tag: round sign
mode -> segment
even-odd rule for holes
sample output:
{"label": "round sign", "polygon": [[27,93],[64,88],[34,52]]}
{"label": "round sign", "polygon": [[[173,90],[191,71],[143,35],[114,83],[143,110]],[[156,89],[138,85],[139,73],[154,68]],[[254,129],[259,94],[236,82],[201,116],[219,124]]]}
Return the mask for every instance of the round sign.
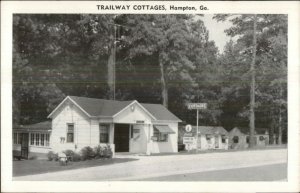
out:
{"label": "round sign", "polygon": [[192,130],[192,126],[190,125],[186,125],[185,128],[186,132],[191,132]]}

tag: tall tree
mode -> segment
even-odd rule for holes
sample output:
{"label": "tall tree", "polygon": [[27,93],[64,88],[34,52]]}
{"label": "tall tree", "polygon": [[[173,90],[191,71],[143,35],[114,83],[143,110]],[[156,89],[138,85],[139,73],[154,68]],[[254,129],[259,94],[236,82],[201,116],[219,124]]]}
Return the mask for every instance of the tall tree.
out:
{"label": "tall tree", "polygon": [[189,39],[189,32],[185,21],[190,17],[183,15],[126,15],[124,21],[130,28],[130,35],[127,40],[131,46],[129,56],[131,59],[142,55],[147,56],[153,56],[159,68],[160,73],[161,91],[162,104],[168,108],[169,90],[173,86],[175,81],[183,80],[186,81],[193,81],[189,75],[189,70],[195,67],[188,57]]}
{"label": "tall tree", "polygon": [[[276,94],[272,91],[274,87],[274,82],[278,82],[278,80],[286,81],[287,74],[286,73],[286,52],[285,45],[281,44],[281,49],[278,49],[279,46],[273,43],[274,38],[278,40],[280,32],[285,40],[286,36],[287,28],[287,20],[286,15],[218,15],[214,17],[219,21],[228,19],[232,22],[233,26],[226,30],[225,32],[232,37],[236,37],[237,41],[235,47],[239,47],[239,53],[242,60],[241,64],[249,62],[251,64],[249,73],[242,73],[241,76],[246,75],[245,77],[249,77],[250,87],[250,101],[249,112],[245,111],[241,115],[245,115],[249,116],[250,126],[250,135],[254,124],[257,123],[261,126],[268,126],[268,122],[275,119],[271,117],[275,114],[267,112],[277,107],[276,96],[282,96],[283,99],[286,87],[283,86],[283,93]],[[253,110],[260,115],[255,119],[252,110]],[[243,65],[239,65],[239,69],[243,72]],[[272,61],[275,57],[280,62]],[[266,103],[269,103],[266,108]],[[237,55],[236,58],[240,58]],[[279,118],[276,120],[280,120],[280,116]],[[251,145],[253,147],[253,141]]]}

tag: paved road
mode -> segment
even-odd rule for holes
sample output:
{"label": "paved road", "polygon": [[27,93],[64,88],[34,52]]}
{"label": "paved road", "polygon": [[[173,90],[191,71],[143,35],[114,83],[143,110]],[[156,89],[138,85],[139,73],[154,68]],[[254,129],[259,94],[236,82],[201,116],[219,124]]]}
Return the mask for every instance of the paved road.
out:
{"label": "paved road", "polygon": [[276,164],[261,166],[241,168],[230,169],[213,171],[193,173],[173,175],[160,177],[141,179],[139,180],[146,181],[287,181],[287,164],[286,163],[282,164]]}
{"label": "paved road", "polygon": [[[106,181],[115,180],[119,181],[126,180],[136,180],[159,177],[183,174],[187,174],[203,172],[239,168],[262,166],[286,163],[287,159],[287,149],[278,149],[274,150],[246,151],[235,152],[213,153],[203,154],[181,155],[157,156],[133,156],[134,158],[138,158],[139,160],[130,162],[126,162],[112,165],[100,166],[88,168],[57,172],[19,177],[14,177],[13,180],[23,180],[56,181],[70,180],[74,181],[78,180],[95,181]],[[129,157],[127,156],[119,156],[122,157]]]}

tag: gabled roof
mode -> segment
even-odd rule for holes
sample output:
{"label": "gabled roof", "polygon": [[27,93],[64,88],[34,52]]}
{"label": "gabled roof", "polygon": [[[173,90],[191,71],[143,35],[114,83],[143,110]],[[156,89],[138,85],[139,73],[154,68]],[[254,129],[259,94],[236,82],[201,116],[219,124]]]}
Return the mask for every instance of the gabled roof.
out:
{"label": "gabled roof", "polygon": [[[228,133],[223,127],[219,126],[198,126],[200,133],[201,134],[213,134],[228,135]],[[196,130],[196,126],[192,126],[195,127]]]}
{"label": "gabled roof", "polygon": [[158,120],[178,121],[182,121],[181,120],[167,109],[167,108],[160,104],[153,104],[139,103],[147,110]]}
{"label": "gabled roof", "polygon": [[44,131],[51,130],[52,126],[51,124],[52,124],[50,120],[48,121],[46,121],[33,124],[27,125],[23,125],[15,126],[14,129],[27,130],[39,130]]}
{"label": "gabled roof", "polygon": [[134,100],[130,101],[120,101],[112,100],[100,99],[84,97],[70,96],[69,96],[48,116],[49,118],[68,97],[72,102],[73,102],[85,113],[89,116],[96,117],[112,117],[124,109],[131,104],[135,102],[139,104],[146,112],[150,114],[150,116],[156,119],[157,120],[180,121],[182,121],[178,118],[162,105],[158,104],[150,104],[138,103],[138,102]]}
{"label": "gabled roof", "polygon": [[92,98],[82,97],[70,96],[71,99],[75,102],[84,110],[91,116],[104,116],[111,117],[123,109],[131,103],[134,101],[117,101],[101,99]]}

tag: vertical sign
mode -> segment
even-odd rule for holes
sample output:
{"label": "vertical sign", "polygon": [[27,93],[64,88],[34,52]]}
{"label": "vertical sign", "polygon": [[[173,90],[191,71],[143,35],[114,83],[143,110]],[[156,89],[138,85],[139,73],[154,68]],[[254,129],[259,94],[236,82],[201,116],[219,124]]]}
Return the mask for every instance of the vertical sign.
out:
{"label": "vertical sign", "polygon": [[[199,109],[207,109],[207,103],[188,103],[187,105],[189,110],[197,110],[197,118],[196,123],[197,121],[197,125],[196,129],[197,127],[196,134],[196,141],[198,144],[198,125],[199,113]],[[195,148],[198,149],[198,148],[199,147]]]}

